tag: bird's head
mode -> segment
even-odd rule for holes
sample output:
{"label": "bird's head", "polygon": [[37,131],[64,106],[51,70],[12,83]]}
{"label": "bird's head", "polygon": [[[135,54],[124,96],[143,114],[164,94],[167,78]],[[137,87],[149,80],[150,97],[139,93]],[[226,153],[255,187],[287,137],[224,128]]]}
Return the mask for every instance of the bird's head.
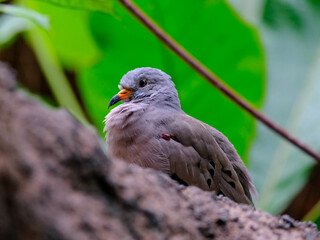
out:
{"label": "bird's head", "polygon": [[130,71],[122,77],[119,86],[120,92],[112,98],[109,104],[108,108],[113,105],[120,101],[125,102],[131,101],[134,102],[149,101],[158,102],[165,101],[169,101],[174,104],[177,104],[180,108],[180,105],[176,89],[174,84],[171,80],[170,76],[159,69],[147,67],[139,68]]}

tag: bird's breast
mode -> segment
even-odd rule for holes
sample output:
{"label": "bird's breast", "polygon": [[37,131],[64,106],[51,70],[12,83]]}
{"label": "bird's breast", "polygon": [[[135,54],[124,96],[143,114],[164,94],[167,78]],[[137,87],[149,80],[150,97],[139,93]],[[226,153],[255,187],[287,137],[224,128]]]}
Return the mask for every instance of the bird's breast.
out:
{"label": "bird's breast", "polygon": [[[144,108],[123,108],[119,109],[115,108],[106,117],[106,123],[105,130],[107,131],[106,138],[108,155],[112,158],[125,160],[130,163],[135,163],[143,167],[150,167],[159,170],[165,171],[170,167],[163,163],[161,156],[161,147],[159,141],[160,134],[155,130],[154,121],[150,120],[150,116],[146,115]],[[157,163],[161,162],[161,166]]]}

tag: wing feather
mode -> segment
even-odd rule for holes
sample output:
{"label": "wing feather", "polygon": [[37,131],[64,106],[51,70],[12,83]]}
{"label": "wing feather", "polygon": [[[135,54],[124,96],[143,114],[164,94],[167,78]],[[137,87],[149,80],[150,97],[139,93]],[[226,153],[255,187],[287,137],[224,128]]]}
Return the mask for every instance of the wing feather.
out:
{"label": "wing feather", "polygon": [[[160,139],[161,145],[167,148],[171,174],[175,174],[181,179],[189,185],[195,185],[205,190],[213,190],[218,193],[222,193],[235,201],[243,203],[252,204],[251,196],[249,191],[247,191],[250,186],[251,180],[247,171],[242,171],[245,167],[236,152],[227,154],[220,146],[216,138],[215,135],[217,131],[208,125],[183,113],[173,116],[170,121],[166,121],[166,125],[161,129],[172,138],[170,140]],[[229,150],[235,151],[232,144],[224,138],[223,144],[230,144]],[[237,159],[228,159],[233,155],[237,155]],[[240,174],[242,181],[238,178]]]}

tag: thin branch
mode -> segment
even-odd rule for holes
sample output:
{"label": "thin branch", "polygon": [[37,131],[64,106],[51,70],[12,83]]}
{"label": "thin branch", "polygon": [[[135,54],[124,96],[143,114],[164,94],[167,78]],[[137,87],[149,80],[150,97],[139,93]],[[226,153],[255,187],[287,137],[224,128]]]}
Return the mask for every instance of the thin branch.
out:
{"label": "thin branch", "polygon": [[137,6],[130,0],[119,0],[124,6],[126,8],[134,15],[139,19],[141,23],[147,27],[151,32],[174,52],[183,60],[206,79],[220,91],[228,97],[234,102],[244,109],[261,122],[288,141],[312,157],[318,162],[320,163],[320,155],[308,146],[304,144],[290,134],[288,132],[258,111],[253,107],[245,100],[241,97],[233,90],[221,81],[207,68],[193,56],[188,52],[181,46],[168,34],[162,29],[148,16]]}

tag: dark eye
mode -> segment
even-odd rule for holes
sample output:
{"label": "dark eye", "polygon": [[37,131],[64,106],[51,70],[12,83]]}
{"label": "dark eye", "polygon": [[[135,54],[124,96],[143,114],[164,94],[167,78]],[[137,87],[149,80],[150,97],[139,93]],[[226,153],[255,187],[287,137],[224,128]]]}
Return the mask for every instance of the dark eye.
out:
{"label": "dark eye", "polygon": [[139,83],[139,87],[143,87],[147,85],[147,79],[144,78],[140,80]]}

